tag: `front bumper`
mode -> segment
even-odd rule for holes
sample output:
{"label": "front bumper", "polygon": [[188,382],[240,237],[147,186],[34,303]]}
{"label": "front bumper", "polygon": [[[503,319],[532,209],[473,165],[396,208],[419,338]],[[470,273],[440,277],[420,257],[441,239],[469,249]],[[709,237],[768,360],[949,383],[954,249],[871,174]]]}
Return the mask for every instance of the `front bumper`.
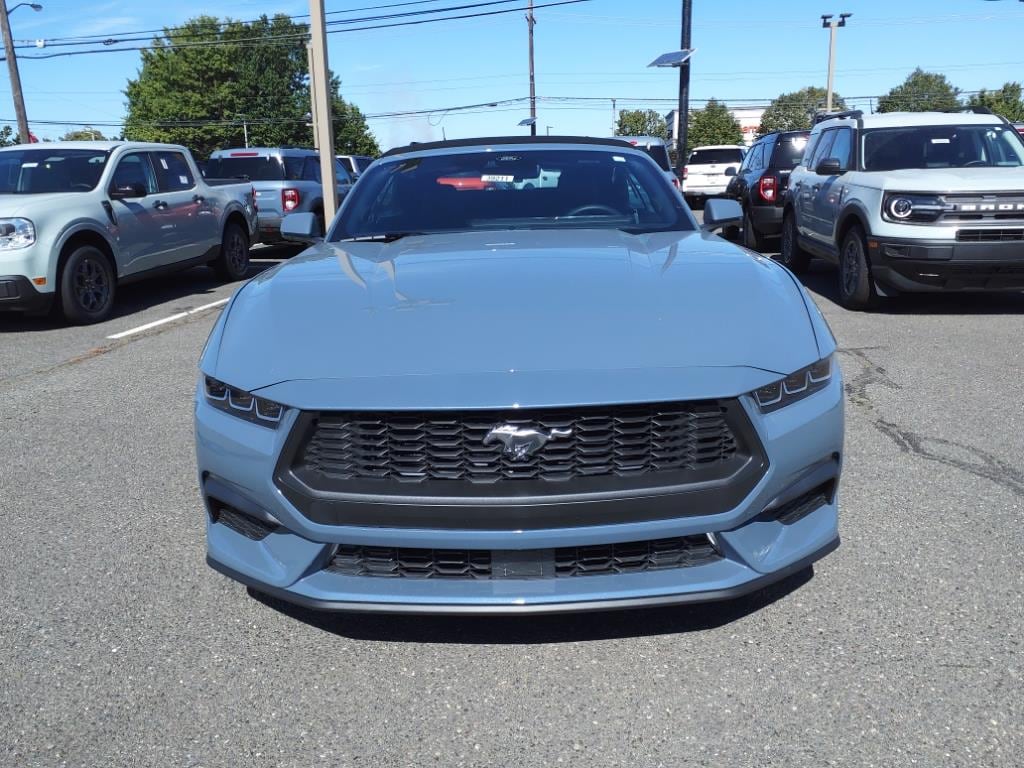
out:
{"label": "front bumper", "polygon": [[920,240],[901,238],[869,238],[869,251],[874,278],[883,285],[906,292],[970,291],[1024,291],[1024,240],[1009,241],[991,240],[968,242],[957,240]]}
{"label": "front bumper", "polygon": [[[843,423],[842,382],[838,371],[828,388],[778,412],[762,416],[743,400],[768,456],[769,467],[755,487],[735,505],[714,514],[689,515],[625,522],[518,530],[451,529],[317,524],[303,516],[280,491],[273,479],[275,465],[298,414],[291,410],[278,431],[248,423],[210,407],[201,398],[196,405],[197,453],[201,485],[207,506],[208,562],[215,569],[259,591],[314,609],[406,613],[534,613],[596,610],[718,600],[739,596],[785,577],[831,552],[838,544],[837,486],[841,467]],[[657,540],[711,534],[719,556],[693,565],[638,572],[555,577],[548,574],[501,578],[392,578],[346,575],[329,567],[339,546],[489,550],[495,555],[546,553],[561,548]],[[219,505],[230,505],[256,520],[257,537],[247,536],[214,514]],[[795,519],[781,519],[782,513],[799,495],[826,488],[824,498]]]}
{"label": "front bumper", "polygon": [[39,292],[27,277],[21,276],[0,276],[0,311],[47,312],[52,305],[54,294]]}

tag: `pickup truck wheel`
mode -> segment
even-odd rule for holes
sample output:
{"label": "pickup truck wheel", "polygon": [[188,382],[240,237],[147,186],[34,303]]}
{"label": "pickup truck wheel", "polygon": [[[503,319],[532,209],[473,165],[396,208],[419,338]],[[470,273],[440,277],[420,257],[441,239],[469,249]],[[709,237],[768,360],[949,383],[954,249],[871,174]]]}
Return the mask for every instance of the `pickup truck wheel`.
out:
{"label": "pickup truck wheel", "polygon": [[767,249],[767,243],[764,237],[756,230],[748,210],[744,209],[742,226],[743,232],[743,243],[745,247],[755,251],[762,252]]}
{"label": "pickup truck wheel", "polygon": [[220,279],[231,282],[243,279],[249,271],[249,241],[247,235],[240,225],[235,222],[229,222],[224,231],[220,255],[214,264],[214,269]]}
{"label": "pickup truck wheel", "polygon": [[110,314],[115,294],[116,279],[109,260],[103,252],[92,246],[82,246],[75,249],[64,264],[60,279],[60,304],[63,315],[69,323],[80,325],[96,323],[103,320]]}
{"label": "pickup truck wheel", "polygon": [[867,256],[865,236],[859,226],[854,226],[846,233],[841,245],[839,265],[839,290],[840,302],[849,309],[862,310],[873,308],[879,303]]}
{"label": "pickup truck wheel", "polygon": [[803,250],[799,244],[797,229],[794,215],[790,213],[784,216],[780,249],[778,261],[795,273],[800,273],[807,270],[810,260],[810,254]]}

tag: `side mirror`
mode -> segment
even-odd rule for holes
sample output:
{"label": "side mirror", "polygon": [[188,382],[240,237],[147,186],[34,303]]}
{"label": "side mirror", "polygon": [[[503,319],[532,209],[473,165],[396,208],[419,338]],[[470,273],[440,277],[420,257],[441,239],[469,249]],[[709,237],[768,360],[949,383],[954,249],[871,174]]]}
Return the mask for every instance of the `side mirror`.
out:
{"label": "side mirror", "polygon": [[317,217],[312,213],[294,213],[285,216],[282,221],[280,230],[282,238],[289,241],[312,244],[321,241],[323,237]]}
{"label": "side mirror", "polygon": [[709,199],[704,205],[702,230],[710,232],[720,228],[741,225],[743,215],[741,206],[737,201],[729,199]]}
{"label": "side mirror", "polygon": [[130,184],[114,187],[109,190],[109,197],[113,200],[122,200],[143,198],[147,196],[147,190],[145,186],[139,183]]}
{"label": "side mirror", "polygon": [[731,166],[725,169],[724,175],[728,177],[732,177],[737,175],[737,169]]}
{"label": "side mirror", "polygon": [[840,175],[843,171],[840,161],[836,158],[829,157],[824,159],[819,162],[815,170],[818,175],[833,176]]}

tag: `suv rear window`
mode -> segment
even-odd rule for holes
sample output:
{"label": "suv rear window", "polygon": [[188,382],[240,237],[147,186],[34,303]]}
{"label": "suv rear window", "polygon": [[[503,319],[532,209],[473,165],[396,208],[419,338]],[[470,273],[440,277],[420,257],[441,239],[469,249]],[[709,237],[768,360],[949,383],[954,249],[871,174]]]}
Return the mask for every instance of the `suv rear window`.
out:
{"label": "suv rear window", "polygon": [[798,135],[782,136],[778,139],[772,161],[772,167],[786,169],[793,169],[799,165],[808,141],[808,134],[796,134]]}
{"label": "suv rear window", "polygon": [[645,151],[657,164],[663,171],[672,171],[669,154],[665,145],[659,145],[640,146],[639,148]]}
{"label": "suv rear window", "polygon": [[736,148],[706,149],[696,150],[691,153],[688,160],[688,164],[693,165],[720,164],[740,163],[743,158],[743,151],[738,147]]}
{"label": "suv rear window", "polygon": [[253,181],[280,181],[285,179],[284,172],[279,158],[270,156],[229,156],[213,158],[209,161],[207,169],[207,176],[213,178],[238,178]]}

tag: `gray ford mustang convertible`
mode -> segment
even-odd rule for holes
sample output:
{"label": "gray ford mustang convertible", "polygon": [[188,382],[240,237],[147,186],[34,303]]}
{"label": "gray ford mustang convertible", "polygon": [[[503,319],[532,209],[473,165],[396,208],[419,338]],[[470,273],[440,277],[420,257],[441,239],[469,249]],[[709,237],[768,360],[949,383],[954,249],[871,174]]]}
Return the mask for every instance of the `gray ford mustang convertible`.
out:
{"label": "gray ford mustang convertible", "polygon": [[[304,254],[247,282],[224,310],[203,353],[195,410],[197,451],[211,566],[262,593],[317,609],[447,613],[530,613],[660,605],[736,597],[803,569],[838,546],[837,495],[843,448],[842,383],[830,330],[802,286],[782,266],[700,229],[681,198],[648,155],[616,140],[541,137],[418,144],[389,152],[361,177],[322,241],[312,214],[287,217],[282,233],[313,244]],[[733,224],[739,214],[731,200],[710,202],[705,225]]]}

